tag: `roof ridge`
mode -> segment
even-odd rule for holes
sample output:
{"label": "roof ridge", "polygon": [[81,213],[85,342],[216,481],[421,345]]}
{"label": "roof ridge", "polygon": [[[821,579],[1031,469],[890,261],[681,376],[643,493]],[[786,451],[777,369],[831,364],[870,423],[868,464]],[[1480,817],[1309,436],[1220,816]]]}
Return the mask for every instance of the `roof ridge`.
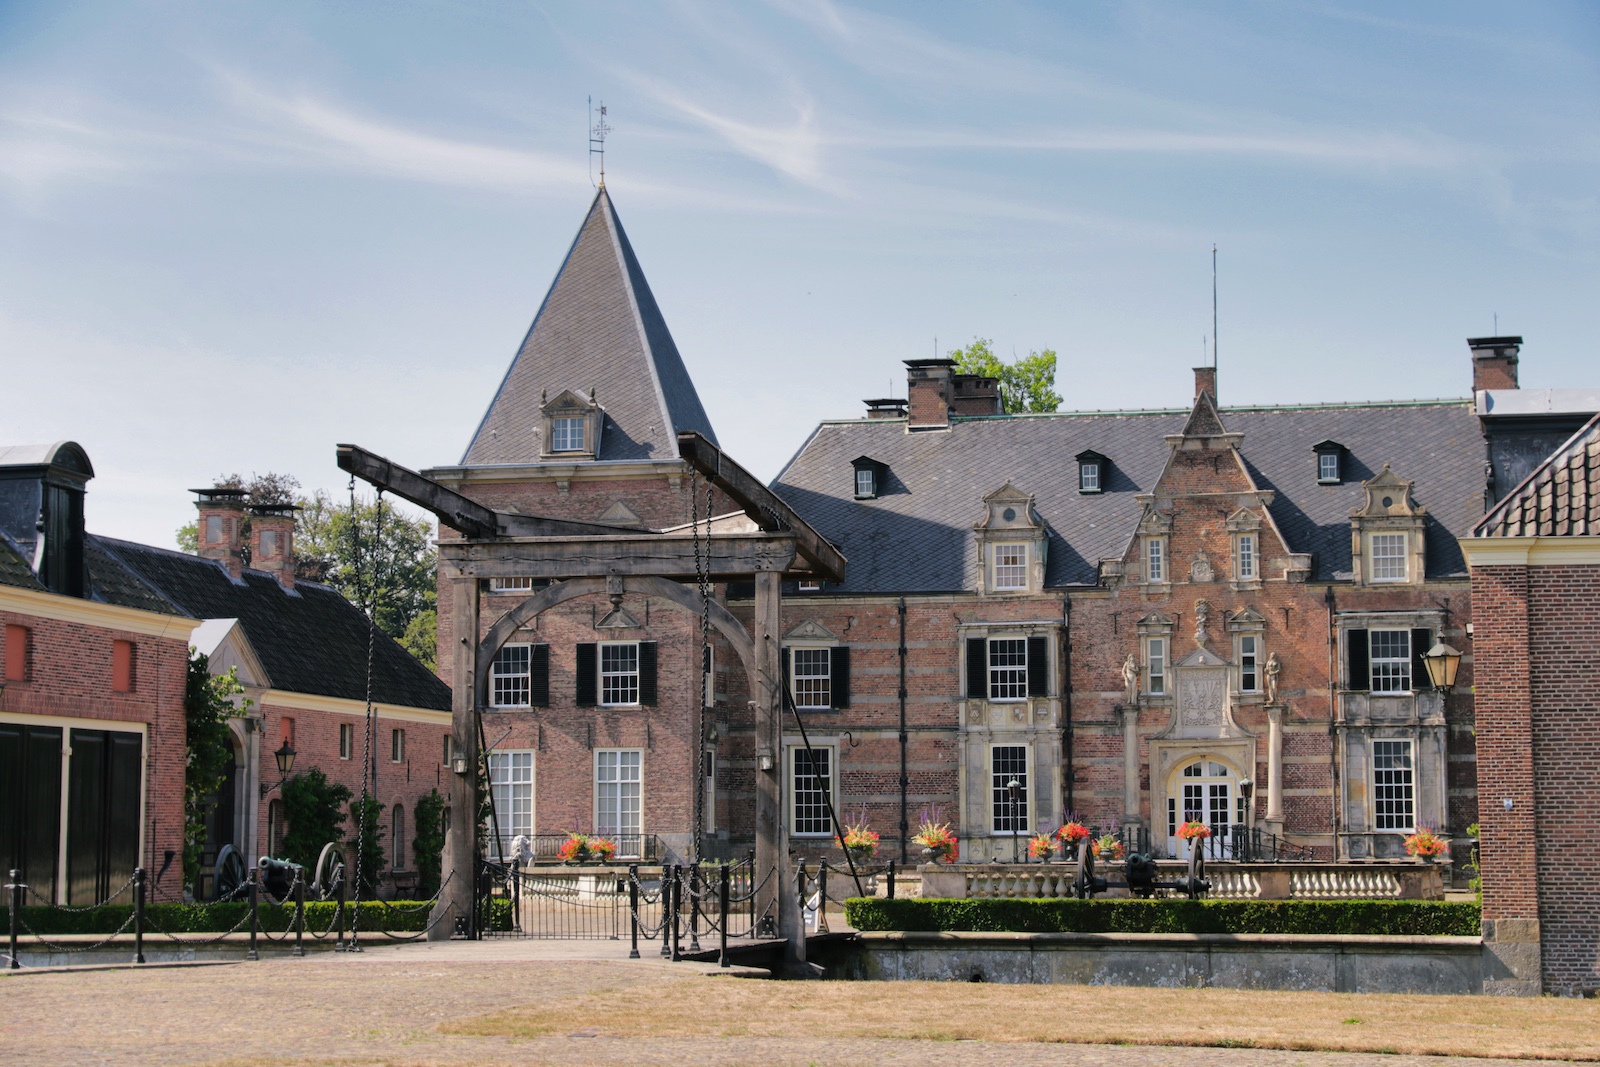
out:
{"label": "roof ridge", "polygon": [[[1575,455],[1585,449],[1590,439],[1600,435],[1600,414],[1596,414],[1544,459],[1515,487],[1497,502],[1472,528],[1471,536],[1475,538],[1497,536],[1491,530],[1491,526],[1508,527],[1511,522],[1510,514],[1513,509],[1525,508],[1529,503],[1529,497],[1547,480],[1554,481],[1556,470],[1569,466]],[[1534,500],[1535,521],[1537,521],[1537,499]]]}

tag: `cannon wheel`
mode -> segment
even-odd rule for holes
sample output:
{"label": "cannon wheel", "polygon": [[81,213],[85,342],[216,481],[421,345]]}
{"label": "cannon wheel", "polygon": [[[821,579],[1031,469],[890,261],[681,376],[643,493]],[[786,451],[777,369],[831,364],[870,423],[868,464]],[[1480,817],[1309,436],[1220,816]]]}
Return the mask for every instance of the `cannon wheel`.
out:
{"label": "cannon wheel", "polygon": [[1090,841],[1086,838],[1078,843],[1078,853],[1074,886],[1075,895],[1080,899],[1093,899],[1094,859]]}
{"label": "cannon wheel", "polygon": [[1199,899],[1203,890],[1201,884],[1204,879],[1204,850],[1199,839],[1191,842],[1187,883],[1187,895],[1189,899]]}
{"label": "cannon wheel", "polygon": [[336,894],[338,887],[344,876],[342,852],[336,843],[330,842],[324,846],[319,856],[315,870],[315,878],[311,887],[323,901],[329,899]]}
{"label": "cannon wheel", "polygon": [[241,855],[231,843],[223,846],[218,855],[213,870],[213,883],[216,901],[231,900],[245,887],[248,875],[246,867]]}

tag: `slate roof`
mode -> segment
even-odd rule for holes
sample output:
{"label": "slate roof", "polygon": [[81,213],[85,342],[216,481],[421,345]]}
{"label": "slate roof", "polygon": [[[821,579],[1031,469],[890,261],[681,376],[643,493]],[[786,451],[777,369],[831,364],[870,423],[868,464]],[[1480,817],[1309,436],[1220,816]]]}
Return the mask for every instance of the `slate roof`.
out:
{"label": "slate roof", "polygon": [[540,461],[541,396],[555,397],[568,388],[587,397],[592,388],[605,414],[599,460],[677,459],[676,434],[691,429],[715,442],[712,427],[606,190],[601,187],[520,348],[461,461],[463,465],[524,464]]}
{"label": "slate roof", "polygon": [[37,579],[24,555],[4,532],[0,530],[0,585],[45,592],[45,586]]}
{"label": "slate roof", "polygon": [[[982,515],[981,498],[1007,481],[1035,496],[1036,510],[1049,529],[1047,586],[1093,585],[1099,559],[1122,556],[1142,511],[1134,496],[1151,490],[1170,452],[1163,437],[1182,432],[1191,410],[1139,412],[1090,412],[952,419],[950,430],[907,432],[905,419],[831,421],[821,424],[770,486],[850,559],[845,583],[827,587],[839,593],[948,592],[975,589],[977,561],[972,526]],[[1362,483],[1389,463],[1400,477],[1416,481],[1414,499],[1427,508],[1426,546],[1429,577],[1466,575],[1466,564],[1456,543],[1483,515],[1486,450],[1471,399],[1370,404],[1220,409],[1225,430],[1244,434],[1240,452],[1260,488],[1278,490],[1270,511],[1293,551],[1313,554],[1313,581],[1351,577],[1349,513],[1363,504]],[[864,455],[888,465],[884,488],[877,500],[853,500],[853,459]],[[1327,439],[1345,445],[1343,484],[1318,485],[1314,445]],[[1075,456],[1088,449],[1109,457],[1103,493],[1079,494]]]}
{"label": "slate roof", "polygon": [[1560,447],[1481,520],[1473,531],[1474,537],[1587,536],[1600,535],[1600,415],[1596,416]]}
{"label": "slate roof", "polygon": [[[146,607],[203,619],[238,618],[274,689],[360,701],[365,701],[368,628],[364,614],[331,587],[304,581],[296,582],[296,596],[285,591],[272,574],[245,569],[242,583],[234,583],[219,562],[179,552],[90,535],[90,566],[96,598],[136,607]],[[381,631],[374,642],[373,699],[382,703],[447,711],[452,707],[450,689]]]}

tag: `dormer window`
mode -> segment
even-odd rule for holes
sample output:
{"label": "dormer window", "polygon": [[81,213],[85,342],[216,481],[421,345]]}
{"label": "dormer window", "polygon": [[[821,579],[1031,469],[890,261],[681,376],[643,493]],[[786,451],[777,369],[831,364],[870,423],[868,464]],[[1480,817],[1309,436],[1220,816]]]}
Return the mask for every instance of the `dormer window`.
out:
{"label": "dormer window", "polygon": [[1426,510],[1412,499],[1413,483],[1400,479],[1386,464],[1380,474],[1364,484],[1365,505],[1351,513],[1353,574],[1357,584],[1418,584],[1425,578]]}
{"label": "dormer window", "polygon": [[1079,479],[1079,493],[1084,494],[1097,494],[1102,492],[1105,486],[1108,461],[1106,457],[1094,451],[1086,451],[1075,456],[1078,465]]}
{"label": "dormer window", "polygon": [[1324,441],[1313,446],[1317,465],[1317,484],[1333,485],[1342,484],[1343,478],[1343,459],[1346,448],[1335,441]]}
{"label": "dormer window", "polygon": [[1023,594],[1040,592],[1043,588],[1049,536],[1033,505],[1033,497],[1008,483],[984,498],[984,518],[974,526],[977,555],[977,585],[979,593]]}
{"label": "dormer window", "polygon": [[874,499],[881,495],[884,488],[887,465],[866,456],[861,456],[853,460],[854,495],[855,499]]}
{"label": "dormer window", "polygon": [[551,452],[584,452],[584,419],[580,417],[556,417],[551,420]]}
{"label": "dormer window", "polygon": [[1001,543],[993,546],[994,560],[994,589],[998,591],[1011,591],[1027,589],[1027,545],[1020,543]]}

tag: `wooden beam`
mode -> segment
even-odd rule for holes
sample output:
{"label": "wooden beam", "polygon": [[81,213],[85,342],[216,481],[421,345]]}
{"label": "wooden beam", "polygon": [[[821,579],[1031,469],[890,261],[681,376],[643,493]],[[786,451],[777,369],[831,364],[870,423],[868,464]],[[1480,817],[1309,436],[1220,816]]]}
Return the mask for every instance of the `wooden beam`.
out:
{"label": "wooden beam", "polygon": [[844,581],[846,558],[771,490],[696,431],[684,431],[677,436],[680,456],[720,489],[727,493],[763,531],[787,533],[794,537],[798,552],[809,563],[816,574],[829,581]]}
{"label": "wooden beam", "polygon": [[653,575],[692,581],[703,566],[712,581],[748,580],[752,575],[768,571],[781,574],[793,568],[797,553],[795,538],[787,535],[753,534],[723,535],[701,539],[698,557],[691,536],[640,535],[636,531],[633,537],[609,537],[602,540],[563,538],[526,538],[460,542],[439,541],[439,565],[447,577],[488,578],[508,577],[571,578],[611,575]]}
{"label": "wooden beam", "polygon": [[501,536],[594,537],[623,535],[637,537],[643,532],[636,527],[626,527],[553,519],[537,516],[496,512],[418,473],[352,444],[338,444],[337,449],[338,466],[380,488],[432,512],[444,524],[473,539],[489,539]]}

